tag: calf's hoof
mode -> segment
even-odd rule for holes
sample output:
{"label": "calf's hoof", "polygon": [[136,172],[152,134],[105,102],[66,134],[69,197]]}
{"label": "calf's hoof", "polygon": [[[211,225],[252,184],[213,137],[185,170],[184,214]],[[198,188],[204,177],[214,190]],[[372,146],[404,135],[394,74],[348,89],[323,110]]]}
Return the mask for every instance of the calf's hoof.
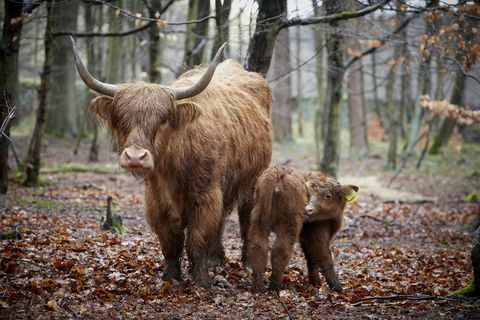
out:
{"label": "calf's hoof", "polygon": [[196,285],[202,288],[207,290],[211,289],[212,285],[212,281],[210,277],[208,276],[204,277],[194,277],[194,281]]}
{"label": "calf's hoof", "polygon": [[329,288],[333,291],[338,292],[342,292],[343,290],[342,286],[339,284],[337,284],[332,286]]}
{"label": "calf's hoof", "polygon": [[264,285],[260,283],[261,284],[254,284],[256,283],[252,284],[251,288],[251,292],[254,293],[263,293],[267,291],[266,289],[267,289]]}

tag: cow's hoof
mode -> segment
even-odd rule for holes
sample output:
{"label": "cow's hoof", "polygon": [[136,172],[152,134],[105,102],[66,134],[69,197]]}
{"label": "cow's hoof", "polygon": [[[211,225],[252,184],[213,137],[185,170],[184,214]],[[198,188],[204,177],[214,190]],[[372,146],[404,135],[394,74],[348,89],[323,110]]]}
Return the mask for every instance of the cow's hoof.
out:
{"label": "cow's hoof", "polygon": [[253,286],[252,284],[251,291],[253,293],[263,293],[267,291],[267,288],[262,284],[257,285],[255,283]]}
{"label": "cow's hoof", "polygon": [[194,281],[196,285],[202,288],[207,290],[211,289],[212,285],[212,279],[211,281],[210,277],[201,277],[199,278],[195,278]]}
{"label": "cow's hoof", "polygon": [[227,261],[227,257],[225,255],[219,256],[221,255],[213,255],[215,256],[211,256],[208,261],[208,266],[213,268],[216,267],[224,265]]}
{"label": "cow's hoof", "polygon": [[173,267],[169,267],[167,266],[162,276],[162,280],[167,281],[175,280],[180,281],[182,280],[181,273],[181,271],[177,268]]}

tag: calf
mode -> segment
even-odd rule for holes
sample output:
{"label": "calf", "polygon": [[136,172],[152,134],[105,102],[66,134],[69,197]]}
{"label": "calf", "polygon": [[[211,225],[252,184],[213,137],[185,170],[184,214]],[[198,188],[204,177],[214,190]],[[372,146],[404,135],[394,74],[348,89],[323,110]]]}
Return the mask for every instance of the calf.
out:
{"label": "calf", "polygon": [[263,275],[267,265],[268,247],[268,239],[270,232],[275,232],[276,238],[271,254],[271,260],[272,272],[270,282],[270,289],[277,290],[281,288],[283,273],[293,252],[295,243],[299,239],[307,261],[310,283],[319,285],[320,281],[318,273],[320,269],[325,277],[330,288],[337,291],[341,291],[341,285],[334,270],[329,244],[332,237],[340,229],[343,219],[343,211],[346,205],[347,201],[355,199],[359,187],[351,185],[341,185],[334,179],[319,172],[304,172],[290,167],[271,167],[262,174],[256,184],[254,203],[248,237],[248,261],[253,271],[253,278],[252,291],[263,291]]}

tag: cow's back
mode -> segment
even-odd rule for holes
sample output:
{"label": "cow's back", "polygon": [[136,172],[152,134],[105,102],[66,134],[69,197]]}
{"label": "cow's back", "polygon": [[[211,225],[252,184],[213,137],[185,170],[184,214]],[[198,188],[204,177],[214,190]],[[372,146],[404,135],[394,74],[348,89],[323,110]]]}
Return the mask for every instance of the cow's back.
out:
{"label": "cow's back", "polygon": [[[252,189],[258,177],[270,163],[272,150],[272,142],[270,128],[269,112],[272,100],[271,91],[266,80],[260,75],[256,73],[245,71],[241,65],[232,60],[226,60],[218,66],[210,84],[202,93],[182,102],[194,102],[199,105],[202,115],[193,122],[179,137],[178,146],[182,145],[184,154],[196,169],[190,170],[190,174],[194,175],[206,184],[210,183],[214,180],[219,181],[222,187],[224,203],[229,211],[240,195]],[[196,68],[181,76],[172,86],[179,87],[188,86],[195,82],[205,71],[201,68]]]}

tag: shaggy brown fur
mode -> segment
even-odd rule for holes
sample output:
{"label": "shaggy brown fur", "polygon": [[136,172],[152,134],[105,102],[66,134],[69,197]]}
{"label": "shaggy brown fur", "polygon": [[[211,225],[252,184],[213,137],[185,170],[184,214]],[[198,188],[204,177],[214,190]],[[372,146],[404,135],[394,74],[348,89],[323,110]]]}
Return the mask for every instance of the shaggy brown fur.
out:
{"label": "shaggy brown fur", "polygon": [[319,278],[318,272],[320,267],[331,288],[335,290],[341,290],[341,286],[333,269],[333,264],[329,247],[330,238],[341,228],[346,200],[345,196],[353,190],[358,191],[358,186],[341,186],[336,180],[318,172],[304,172],[290,167],[271,167],[261,175],[256,185],[254,202],[249,233],[248,261],[253,271],[253,278],[252,291],[263,291],[263,275],[267,265],[268,247],[268,238],[271,231],[276,234],[276,239],[271,252],[271,260],[272,272],[270,280],[270,288],[276,290],[281,288],[282,284],[283,273],[293,252],[294,246],[299,237],[308,263],[310,282],[318,284]]}
{"label": "shaggy brown fur", "polygon": [[[147,152],[145,162],[151,170],[126,168],[145,180],[146,187],[145,196],[146,219],[159,238],[166,263],[163,280],[181,279],[180,258],[185,242],[184,232],[186,228],[186,248],[191,264],[191,272],[196,283],[204,287],[209,287],[211,282],[207,267],[207,259],[212,252],[220,260],[224,255],[220,239],[223,226],[223,217],[240,204],[240,222],[245,242],[251,205],[246,203],[258,177],[270,162],[272,145],[270,133],[269,111],[271,103],[271,91],[265,79],[258,74],[245,71],[241,65],[231,60],[226,60],[218,66],[208,87],[201,93],[191,98],[175,101],[172,90],[162,85],[137,82],[121,86],[114,98],[100,97],[91,102],[91,109],[105,119],[118,141],[118,146],[123,158],[122,150],[134,147]],[[173,87],[186,87],[194,83],[204,72],[204,68],[197,68],[186,73],[173,83]]]}

